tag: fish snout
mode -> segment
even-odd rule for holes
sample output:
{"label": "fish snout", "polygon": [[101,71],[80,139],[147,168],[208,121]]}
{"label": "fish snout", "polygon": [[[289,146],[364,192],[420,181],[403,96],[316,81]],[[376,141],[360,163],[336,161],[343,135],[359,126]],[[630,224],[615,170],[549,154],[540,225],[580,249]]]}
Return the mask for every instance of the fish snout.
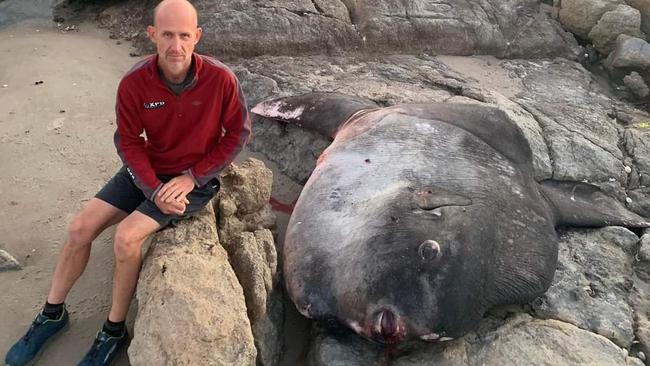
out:
{"label": "fish snout", "polygon": [[378,311],[371,318],[370,334],[372,339],[382,343],[398,343],[406,338],[406,325],[403,319],[390,310],[388,309],[383,309]]}

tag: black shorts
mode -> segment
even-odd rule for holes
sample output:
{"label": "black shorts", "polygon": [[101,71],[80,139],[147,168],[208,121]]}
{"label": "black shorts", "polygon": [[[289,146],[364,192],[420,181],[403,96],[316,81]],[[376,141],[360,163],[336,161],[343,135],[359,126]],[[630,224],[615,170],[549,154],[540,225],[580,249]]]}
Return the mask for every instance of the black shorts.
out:
{"label": "black shorts", "polygon": [[[163,214],[154,202],[147,199],[139,188],[135,184],[124,166],[116,173],[116,175],[94,196],[129,214],[136,210],[150,217],[159,223],[163,227],[167,226],[178,220],[190,217],[205,207],[218,191],[220,187],[218,179],[214,178],[203,186],[194,188],[187,196],[188,202],[184,215],[168,214]],[[164,183],[175,177],[172,176],[161,175],[157,177]]]}

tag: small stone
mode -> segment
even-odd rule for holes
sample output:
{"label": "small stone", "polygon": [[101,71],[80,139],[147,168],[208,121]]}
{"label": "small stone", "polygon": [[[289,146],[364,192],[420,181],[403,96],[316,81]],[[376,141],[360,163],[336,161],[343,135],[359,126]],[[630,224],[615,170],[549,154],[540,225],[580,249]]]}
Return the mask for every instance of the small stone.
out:
{"label": "small stone", "polygon": [[62,109],[62,110],[59,111],[59,113],[65,113],[66,111]]}
{"label": "small stone", "polygon": [[18,270],[22,269],[21,265],[20,264],[15,258],[5,251],[1,249],[0,250],[0,272],[8,270]]}
{"label": "small stone", "polygon": [[632,203],[632,199],[630,197],[626,197],[626,202],[629,203],[627,204]]}
{"label": "small stone", "polygon": [[629,174],[633,171],[632,170],[631,167],[627,166],[624,167],[626,173]]}
{"label": "small stone", "polygon": [[17,206],[18,204],[18,202],[16,201],[11,201],[8,203],[12,206]]}
{"label": "small stone", "polygon": [[138,52],[130,52],[129,55],[131,57],[139,57],[140,55],[140,53]]}
{"label": "small stone", "polygon": [[7,84],[3,84],[2,87],[2,88],[6,88],[9,86]]}
{"label": "small stone", "polygon": [[639,359],[645,362],[646,361],[646,357],[644,353],[644,352],[639,351],[637,355]]}

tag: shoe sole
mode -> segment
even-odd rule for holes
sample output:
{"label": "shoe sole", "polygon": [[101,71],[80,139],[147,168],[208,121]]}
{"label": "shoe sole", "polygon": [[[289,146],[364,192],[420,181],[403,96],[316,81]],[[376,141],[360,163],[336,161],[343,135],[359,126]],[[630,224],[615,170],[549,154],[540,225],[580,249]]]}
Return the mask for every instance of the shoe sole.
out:
{"label": "shoe sole", "polygon": [[[34,366],[39,360],[42,354],[52,341],[53,341],[68,330],[70,326],[70,322],[68,321],[65,326],[47,340],[41,347],[41,348],[37,353],[32,360],[25,364],[25,366]],[[7,364],[6,364],[6,366],[12,366]]]}

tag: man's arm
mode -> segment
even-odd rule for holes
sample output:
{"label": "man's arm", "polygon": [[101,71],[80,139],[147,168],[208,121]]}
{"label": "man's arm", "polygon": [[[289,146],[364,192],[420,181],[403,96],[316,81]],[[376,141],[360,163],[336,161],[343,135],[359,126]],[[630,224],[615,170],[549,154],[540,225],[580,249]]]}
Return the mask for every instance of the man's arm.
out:
{"label": "man's arm", "polygon": [[201,186],[205,184],[213,178],[217,177],[219,173],[231,163],[250,139],[251,129],[251,123],[243,93],[239,84],[235,76],[229,73],[230,78],[225,84],[224,96],[222,112],[222,125],[225,132],[218,144],[193,166],[186,173],[191,176],[197,186]]}
{"label": "man's arm", "polygon": [[134,97],[130,94],[122,81],[118,88],[116,103],[116,119],[117,129],[114,136],[114,141],[118,154],[123,162],[137,187],[141,189],[144,195],[150,200],[154,200],[156,192],[162,187],[162,183],[157,177],[145,150],[145,140],[141,135],[144,131],[141,119],[137,112],[139,107]]}

